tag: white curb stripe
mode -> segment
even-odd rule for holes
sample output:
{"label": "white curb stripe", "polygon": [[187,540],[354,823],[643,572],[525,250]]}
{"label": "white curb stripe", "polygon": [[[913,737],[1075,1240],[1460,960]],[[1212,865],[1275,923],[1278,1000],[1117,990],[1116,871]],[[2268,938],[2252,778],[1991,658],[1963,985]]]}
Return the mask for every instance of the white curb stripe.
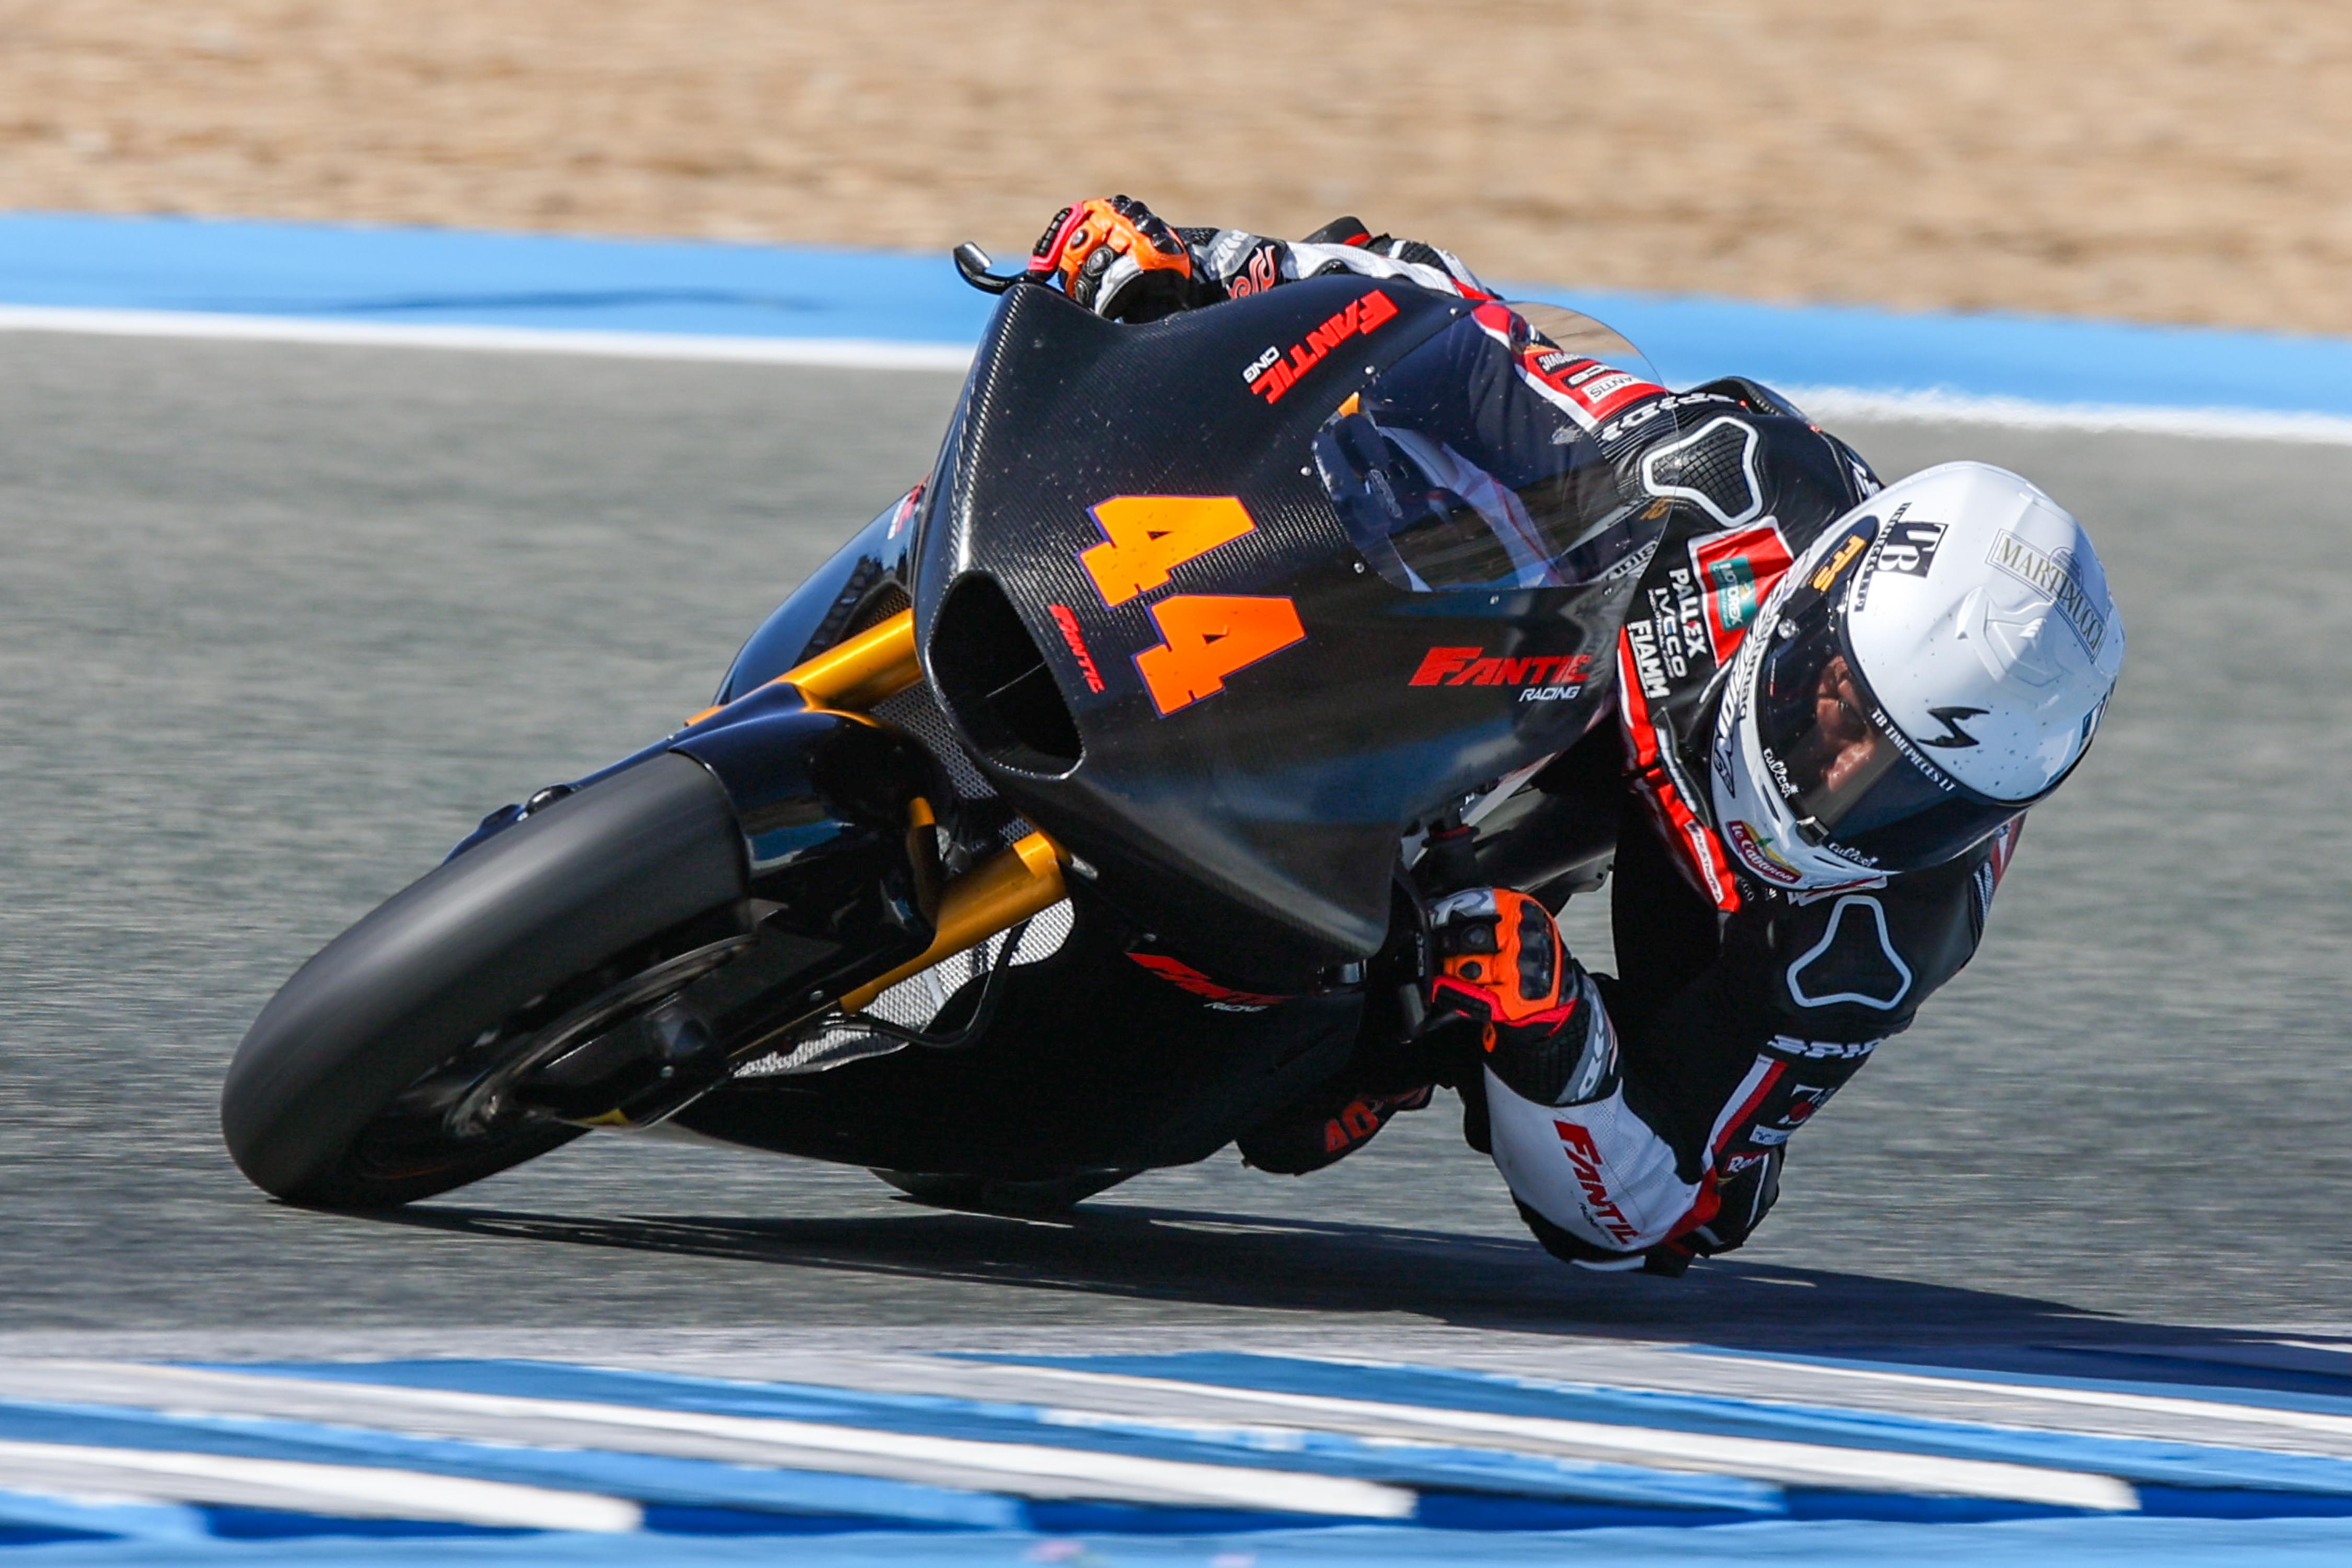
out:
{"label": "white curb stripe", "polygon": [[[664,332],[383,322],[208,312],[0,305],[0,331],[502,353],[571,354],[633,359],[961,374],[970,364],[972,348],[965,344],[845,338],[748,337]],[[1782,389],[1800,405],[1822,419],[1976,424],[2007,427],[2352,446],[2352,416],[2237,408],[2048,402],[1939,390],[1883,391],[1835,386],[1791,386]]]}
{"label": "white curb stripe", "polygon": [[511,353],[554,353],[656,360],[803,365],[863,369],[961,373],[968,369],[973,352],[970,345],[857,339],[741,337],[675,333],[364,321],[205,312],[0,306],[0,331]]}
{"label": "white curb stripe", "polygon": [[1667,1468],[1737,1475],[1790,1484],[1988,1498],[2097,1510],[2129,1511],[2139,1506],[2134,1487],[2112,1477],[2014,1464],[1559,1419],[1513,1415],[1277,1392],[1066,1369],[1006,1365],[1003,1372],[1092,1386],[1208,1397],[1341,1419],[1414,1426],[1482,1436],[1496,1446],[1574,1453],[1580,1457],[1633,1461]]}
{"label": "white curb stripe", "polygon": [[1413,1514],[1418,1498],[1411,1489],[1340,1477],[1129,1456],[1045,1445],[937,1436],[780,1418],[736,1416],[607,1404],[158,1367],[101,1366],[92,1370],[138,1373],[158,1405],[175,1412],[202,1410],[208,1388],[238,1396],[237,1406],[249,1412],[254,1394],[333,1400],[338,1423],[356,1427],[392,1415],[412,1431],[436,1413],[533,1426],[532,1442],[555,1436],[573,1447],[636,1453],[646,1436],[677,1435],[739,1444],[731,1462],[907,1476],[927,1470],[964,1472],[934,1484],[973,1484],[1033,1497],[1097,1496],[1353,1518],[1405,1519]]}
{"label": "white curb stripe", "polygon": [[334,1516],[448,1521],[488,1526],[606,1533],[635,1531],[644,1521],[639,1505],[625,1500],[417,1471],[202,1454],[0,1440],[0,1488],[50,1495],[121,1497],[165,1502],[229,1504]]}
{"label": "white curb stripe", "polygon": [[2352,416],[2223,407],[2179,407],[2080,403],[2063,404],[1943,391],[1885,392],[1851,388],[1792,386],[1780,390],[1808,414],[1829,424],[1843,420],[1978,424],[2024,429],[2161,435],[2192,438],[2245,439],[2326,445],[2352,445]]}
{"label": "white curb stripe", "polygon": [[2278,1407],[2112,1391],[2014,1384],[1851,1367],[1774,1361],[1772,1364],[1798,1373],[1937,1389],[1958,1394],[1999,1394],[2027,1400],[2172,1415],[2199,1421],[2283,1428],[2352,1439],[2352,1416]]}

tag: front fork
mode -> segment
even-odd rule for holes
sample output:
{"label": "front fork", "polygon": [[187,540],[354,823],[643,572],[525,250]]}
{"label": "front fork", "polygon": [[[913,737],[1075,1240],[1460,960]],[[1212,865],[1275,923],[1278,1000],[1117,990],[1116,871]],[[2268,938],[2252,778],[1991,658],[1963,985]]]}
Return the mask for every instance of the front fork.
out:
{"label": "front fork", "polygon": [[[890,986],[1009,930],[1063,900],[1068,853],[1044,832],[1035,831],[937,888],[931,915],[934,936],[923,953],[829,1000],[846,1013],[863,1010]],[[921,679],[911,611],[904,611],[777,677],[770,685],[793,688],[811,709],[861,714]],[[909,805],[909,832],[916,839],[928,839],[935,816],[930,802],[919,795]],[[733,709],[732,703],[698,714],[688,730]],[[754,701],[761,688],[736,701]],[[918,856],[918,865],[929,866],[929,857]]]}
{"label": "front fork", "polygon": [[[1066,851],[1039,831],[943,880],[935,838],[936,810],[923,783],[937,767],[908,738],[866,716],[874,706],[921,679],[910,612],[903,612],[723,705],[699,713],[659,749],[683,752],[708,767],[727,792],[743,837],[751,899],[819,891],[818,905],[856,902],[870,941],[835,931],[849,958],[778,989],[779,1005],[759,1005],[755,1021],[738,1014],[723,1032],[700,1018],[700,1002],[731,987],[728,971],[719,969],[663,1005],[663,1071],[611,1110],[556,1114],[583,1124],[612,1128],[646,1127],[666,1120],[727,1079],[734,1069],[832,1012],[858,1013],[898,982],[992,939],[1064,900]],[[901,960],[877,975],[854,956],[878,947]],[[879,889],[856,870],[840,879],[836,867],[887,866]],[[759,971],[766,951],[755,935],[736,963]],[[782,933],[782,948],[814,932]]]}

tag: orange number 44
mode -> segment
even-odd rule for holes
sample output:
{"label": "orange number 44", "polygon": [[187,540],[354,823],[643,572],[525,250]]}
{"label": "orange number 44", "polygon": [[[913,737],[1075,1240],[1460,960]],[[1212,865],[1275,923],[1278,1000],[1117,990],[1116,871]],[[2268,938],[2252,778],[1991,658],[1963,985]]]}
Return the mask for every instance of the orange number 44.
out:
{"label": "orange number 44", "polygon": [[1107,540],[1080,552],[1079,558],[1108,606],[1118,606],[1143,593],[1166,585],[1174,567],[1254,531],[1254,522],[1238,497],[1128,496],[1107,500],[1091,509]]}
{"label": "orange number 44", "polygon": [[1306,637],[1295,603],[1286,597],[1180,595],[1153,605],[1150,612],[1165,643],[1139,652],[1135,661],[1159,712],[1163,717],[1193,701],[1223,690],[1223,678]]}

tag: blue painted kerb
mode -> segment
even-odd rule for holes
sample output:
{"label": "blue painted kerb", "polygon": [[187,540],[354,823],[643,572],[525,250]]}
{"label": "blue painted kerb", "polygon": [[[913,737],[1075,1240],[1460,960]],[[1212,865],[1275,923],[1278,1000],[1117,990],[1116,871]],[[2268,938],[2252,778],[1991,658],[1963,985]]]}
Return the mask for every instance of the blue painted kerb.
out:
{"label": "blue painted kerb", "polygon": [[[943,255],[223,220],[0,214],[0,304],[248,313],[344,321],[955,343],[975,341],[992,301],[961,284]],[[1586,308],[1643,345],[1667,379],[1680,384],[1734,371],[1781,384],[2014,397],[2032,401],[2352,416],[2352,342],[2328,338],[2000,314],[1914,314],[1851,307],[1788,306],[1527,286],[1522,294]]]}

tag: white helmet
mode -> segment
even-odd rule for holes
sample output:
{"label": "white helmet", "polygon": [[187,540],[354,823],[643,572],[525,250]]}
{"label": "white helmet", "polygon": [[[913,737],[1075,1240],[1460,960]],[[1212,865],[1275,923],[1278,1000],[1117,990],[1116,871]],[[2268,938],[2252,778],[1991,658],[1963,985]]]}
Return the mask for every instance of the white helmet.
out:
{"label": "white helmet", "polygon": [[2036,487],[2002,468],[1965,461],[1932,468],[1880,491],[1827,530],[1790,567],[1760,609],[1734,668],[1714,738],[1713,794],[1724,837],[1745,865],[1768,883],[1816,889],[1942,864],[1969,850],[2058,785],[2085,752],[2121,669],[2126,637],[2100,563],[2081,523]]}

